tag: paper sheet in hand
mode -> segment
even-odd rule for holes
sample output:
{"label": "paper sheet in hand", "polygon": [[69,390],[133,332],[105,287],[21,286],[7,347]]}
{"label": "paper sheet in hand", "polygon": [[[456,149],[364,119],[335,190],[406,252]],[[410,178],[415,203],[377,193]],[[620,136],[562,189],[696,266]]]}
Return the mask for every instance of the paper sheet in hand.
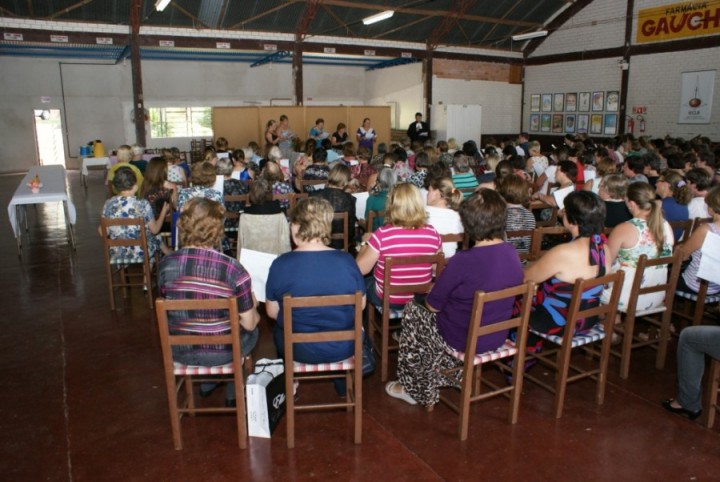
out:
{"label": "paper sheet in hand", "polygon": [[708,232],[701,248],[702,257],[700,263],[698,274],[698,277],[720,285],[720,236],[711,232]]}
{"label": "paper sheet in hand", "polygon": [[370,194],[366,191],[367,192],[352,193],[356,200],[356,219],[365,219],[365,214],[366,206],[369,195]]}
{"label": "paper sheet in hand", "polygon": [[573,185],[555,190],[552,194],[556,202],[558,209],[564,209],[564,200],[569,194],[575,190],[575,187]]}
{"label": "paper sheet in hand", "polygon": [[257,251],[244,248],[240,250],[240,262],[250,275],[252,282],[252,290],[258,302],[266,302],[266,294],[265,290],[270,267],[272,263],[277,257],[277,255]]}

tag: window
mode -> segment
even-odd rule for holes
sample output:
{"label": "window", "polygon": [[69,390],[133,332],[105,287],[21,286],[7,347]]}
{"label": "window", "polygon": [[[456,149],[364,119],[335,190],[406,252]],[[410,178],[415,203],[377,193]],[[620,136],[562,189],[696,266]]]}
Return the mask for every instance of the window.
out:
{"label": "window", "polygon": [[166,107],[164,108],[150,108],[149,112],[151,132],[151,138],[157,138],[194,137],[213,137],[212,124],[212,107]]}

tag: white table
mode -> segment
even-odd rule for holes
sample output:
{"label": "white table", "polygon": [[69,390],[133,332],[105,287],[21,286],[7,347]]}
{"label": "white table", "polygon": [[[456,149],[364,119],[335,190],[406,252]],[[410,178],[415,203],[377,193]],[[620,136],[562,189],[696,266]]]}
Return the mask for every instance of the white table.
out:
{"label": "white table", "polygon": [[[25,176],[16,190],[8,206],[9,218],[17,243],[19,257],[21,253],[22,224],[27,229],[27,219],[25,206],[31,204],[37,204],[53,202],[62,202],[64,210],[68,236],[71,245],[75,250],[74,237],[72,227],[76,220],[76,209],[69,196],[67,188],[66,172],[63,166],[55,165],[32,167]],[[42,186],[38,194],[33,194],[28,184],[38,174]]]}
{"label": "white table", "polygon": [[83,159],[81,170],[81,184],[85,186],[87,185],[86,178],[89,174],[88,169],[90,167],[104,166],[108,171],[111,167],[111,161],[109,157],[88,157]]}

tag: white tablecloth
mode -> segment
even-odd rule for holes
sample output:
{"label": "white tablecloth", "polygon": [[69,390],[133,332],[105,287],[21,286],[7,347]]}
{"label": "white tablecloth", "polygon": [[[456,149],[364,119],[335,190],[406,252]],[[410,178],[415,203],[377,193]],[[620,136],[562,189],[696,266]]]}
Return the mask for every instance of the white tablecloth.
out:
{"label": "white tablecloth", "polygon": [[95,166],[105,166],[107,170],[111,168],[111,161],[109,157],[90,157],[86,158],[83,158],[81,173],[84,177],[88,175],[88,167]]}
{"label": "white tablecloth", "polygon": [[[51,165],[49,166],[34,166],[25,176],[16,190],[8,206],[8,213],[11,225],[16,237],[20,234],[19,223],[16,213],[16,206],[31,204],[36,204],[52,202],[63,202],[66,204],[68,217],[71,224],[75,224],[76,218],[76,209],[69,197],[66,182],[66,173],[64,167],[57,165]],[[37,173],[43,186],[38,194],[33,194],[28,184]],[[21,216],[25,214],[22,211]]]}

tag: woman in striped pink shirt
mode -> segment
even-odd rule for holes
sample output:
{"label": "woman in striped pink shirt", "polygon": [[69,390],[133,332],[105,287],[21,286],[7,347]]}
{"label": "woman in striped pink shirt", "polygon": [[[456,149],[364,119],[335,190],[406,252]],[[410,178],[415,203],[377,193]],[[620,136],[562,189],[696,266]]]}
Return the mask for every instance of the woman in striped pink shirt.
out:
{"label": "woman in striped pink shirt", "polygon": [[[366,277],[368,301],[378,306],[382,305],[385,262],[387,256],[399,257],[406,256],[432,255],[438,253],[442,246],[441,237],[433,227],[427,224],[427,215],[419,189],[415,185],[408,183],[397,184],[388,196],[386,208],[385,224],[373,233],[367,233],[364,237],[363,247],[358,255],[356,261],[363,275],[368,275],[374,267],[373,275]],[[426,283],[432,280],[432,265],[403,265],[393,270],[393,276],[390,281],[392,285],[405,284],[409,285]],[[412,299],[412,294],[393,294],[390,300],[392,309],[402,309],[406,302]]]}

